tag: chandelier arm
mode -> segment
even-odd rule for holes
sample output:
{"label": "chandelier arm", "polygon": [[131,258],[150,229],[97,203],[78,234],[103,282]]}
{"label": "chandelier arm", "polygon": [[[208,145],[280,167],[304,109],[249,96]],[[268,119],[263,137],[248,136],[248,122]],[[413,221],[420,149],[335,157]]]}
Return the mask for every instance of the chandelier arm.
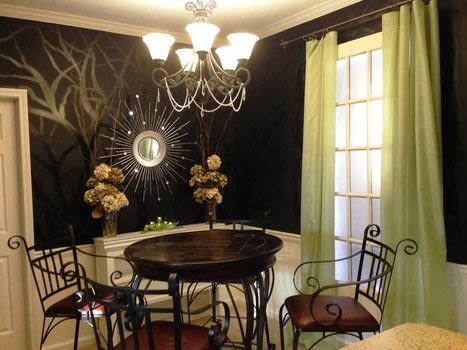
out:
{"label": "chandelier arm", "polygon": [[[156,86],[166,89],[170,88],[174,88],[184,84],[187,80],[191,79],[192,73],[190,72],[184,72],[183,68],[174,73],[169,75],[167,71],[161,67],[158,67],[152,70],[152,79]],[[163,77],[159,80],[157,80],[156,75],[160,73]],[[173,84],[168,84],[169,81],[174,82]],[[183,78],[179,77],[183,76]],[[165,84],[162,82],[166,82]]]}
{"label": "chandelier arm", "polygon": [[[239,111],[245,98],[246,94],[245,90],[246,90],[244,86],[241,86],[237,91],[234,97],[232,99],[232,95],[230,92],[223,96],[225,97],[221,100],[218,99],[213,92],[209,87],[209,84],[206,85],[207,90],[212,99],[216,102],[218,106],[212,109],[208,110],[203,108],[206,112],[211,112],[215,111],[221,107],[231,107],[235,112]],[[235,107],[235,103],[240,97],[240,99],[237,107]],[[200,108],[199,104],[195,100],[195,105]],[[227,100],[228,98],[228,102],[224,102]]]}
{"label": "chandelier arm", "polygon": [[219,108],[224,107],[226,107],[223,105],[218,105],[215,107],[211,109],[208,109],[204,107],[204,104],[202,104],[200,105],[197,101],[193,101],[193,104],[199,109],[200,109],[202,115],[204,115],[205,112],[210,113],[217,111]]}
{"label": "chandelier arm", "polygon": [[190,98],[189,90],[186,86],[185,93],[185,99],[183,103],[183,104],[178,103],[174,96],[173,95],[171,90],[166,80],[166,86],[163,88],[166,88],[168,96],[172,106],[177,112],[181,112],[182,110],[186,108],[190,108],[191,104],[195,101],[197,95],[202,84],[198,81],[196,85],[196,88],[193,94],[191,95],[192,97]]}
{"label": "chandelier arm", "polygon": [[185,99],[183,103],[183,104],[178,103],[174,96],[173,96],[171,91],[168,87],[167,90],[167,94],[170,102],[174,110],[178,111],[176,112],[181,112],[183,109],[188,108],[190,107],[191,103],[192,102],[187,102],[189,98],[188,90],[187,92],[186,90]]}
{"label": "chandelier arm", "polygon": [[[240,67],[235,70],[233,74],[231,74],[223,70],[222,68],[213,57],[211,53],[209,53],[206,58],[211,75],[222,85],[227,87],[236,89],[243,85],[243,86],[247,86],[251,79],[251,75],[248,69],[243,67]],[[246,76],[245,82],[240,76],[242,71]],[[230,81],[239,84],[232,84],[228,82]],[[222,79],[222,76],[226,77],[226,79]],[[219,77],[219,73],[221,73]]]}
{"label": "chandelier arm", "polygon": [[[211,113],[216,111],[222,107],[231,107],[234,112],[238,112],[240,110],[244,100],[245,100],[245,93],[243,89],[242,97],[236,108],[234,104],[232,103],[234,103],[236,99],[232,100],[228,103],[223,103],[217,104],[217,106],[211,109],[207,109],[203,106],[205,105],[200,105],[197,101],[193,101],[193,103],[197,108],[201,110],[202,114],[204,114],[204,112]],[[227,97],[228,96],[224,97],[227,98]]]}

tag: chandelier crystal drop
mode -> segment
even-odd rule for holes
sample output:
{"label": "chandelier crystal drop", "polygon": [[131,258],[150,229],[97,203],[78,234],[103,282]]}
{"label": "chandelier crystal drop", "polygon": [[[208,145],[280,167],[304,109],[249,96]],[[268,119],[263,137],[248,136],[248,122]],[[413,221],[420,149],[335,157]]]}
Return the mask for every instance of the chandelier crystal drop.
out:
{"label": "chandelier crystal drop", "polygon": [[216,49],[214,54],[211,50],[216,36],[220,30],[216,25],[207,22],[208,17],[216,6],[216,2],[197,0],[196,3],[190,1],[185,4],[185,9],[194,13],[195,22],[187,25],[185,29],[189,33],[192,43],[192,48],[175,50],[181,64],[181,69],[171,75],[164,68],[170,49],[175,41],[174,37],[168,34],[160,33],[151,33],[143,36],[143,41],[148,47],[151,57],[156,62],[156,67],[152,72],[152,78],[158,89],[166,90],[168,98],[173,108],[178,112],[194,106],[200,110],[202,115],[206,112],[213,112],[222,107],[230,107],[236,112],[240,110],[246,95],[246,87],[250,81],[250,72],[245,66],[250,56],[256,42],[259,38],[255,35],[247,33],[235,33],[227,36],[231,46],[223,46]]}

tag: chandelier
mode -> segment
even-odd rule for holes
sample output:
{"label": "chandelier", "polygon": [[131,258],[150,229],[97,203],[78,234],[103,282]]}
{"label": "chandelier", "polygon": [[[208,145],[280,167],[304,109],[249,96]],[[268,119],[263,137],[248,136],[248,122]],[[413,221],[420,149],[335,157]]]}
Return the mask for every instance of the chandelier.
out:
{"label": "chandelier", "polygon": [[191,38],[193,48],[182,48],[175,51],[180,61],[181,69],[171,75],[164,68],[170,49],[175,40],[173,36],[163,33],[150,33],[142,37],[148,47],[151,57],[156,62],[156,67],[152,72],[152,79],[157,87],[159,100],[159,89],[166,90],[168,98],[173,108],[179,112],[194,105],[200,110],[202,116],[206,112],[213,112],[222,107],[231,107],[235,112],[239,111],[246,96],[246,87],[250,81],[250,73],[245,66],[256,42],[259,38],[255,35],[247,33],[235,33],[227,36],[231,46],[223,46],[216,49],[214,54],[211,50],[215,37],[220,30],[216,25],[207,22],[208,17],[216,6],[216,2],[197,0],[196,3],[190,1],[185,4],[185,9],[194,13],[195,22],[188,24],[185,28]]}

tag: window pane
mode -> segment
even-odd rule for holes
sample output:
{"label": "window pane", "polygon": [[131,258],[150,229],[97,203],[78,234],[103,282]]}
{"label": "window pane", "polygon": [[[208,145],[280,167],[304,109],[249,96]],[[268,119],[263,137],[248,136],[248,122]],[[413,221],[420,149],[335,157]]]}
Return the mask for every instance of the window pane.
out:
{"label": "window pane", "polygon": [[377,49],[379,50],[372,51],[371,54],[371,96],[382,96],[383,85],[382,66],[382,49]]}
{"label": "window pane", "polygon": [[346,236],[348,231],[347,224],[347,214],[346,197],[340,196],[335,196],[335,235],[340,236]]}
{"label": "window pane", "polygon": [[377,99],[379,100],[374,100],[370,102],[369,113],[369,144],[375,146],[382,146],[382,132],[383,112],[382,99]]}
{"label": "window pane", "polygon": [[363,150],[362,151],[350,151],[350,187],[350,191],[354,193],[366,193],[368,189],[367,181],[367,151]]}
{"label": "window pane", "polygon": [[371,193],[374,194],[379,195],[381,190],[381,150],[371,150],[370,153],[371,175]]}
{"label": "window pane", "polygon": [[354,147],[357,146],[367,146],[367,115],[366,101],[361,103],[355,103],[350,105],[350,146]]}
{"label": "window pane", "polygon": [[345,106],[340,106],[336,107],[336,126],[335,124],[336,132],[335,137],[336,147],[340,148],[345,147],[346,143],[346,121]]}
{"label": "window pane", "polygon": [[[348,259],[340,262],[339,261],[336,265],[335,272],[335,276],[336,280],[341,281],[347,281],[349,280],[348,275],[349,263]],[[349,255],[350,255],[347,250],[347,244],[348,243],[337,240],[335,242],[335,258],[337,259],[345,257]]]}
{"label": "window pane", "polygon": [[379,198],[375,198],[373,199],[372,200],[372,223],[375,224],[379,225],[381,224],[380,217],[380,200]]}
{"label": "window pane", "polygon": [[[354,282],[357,278],[360,256],[358,255],[352,258],[352,280],[354,280]],[[352,244],[352,254],[353,254],[361,250],[361,244]]]}
{"label": "window pane", "polygon": [[346,191],[346,152],[344,151],[339,151],[335,153],[335,191],[338,192],[342,192]]}
{"label": "window pane", "polygon": [[367,52],[359,55],[350,57],[350,98],[352,99],[365,97],[367,94]]}
{"label": "window pane", "polygon": [[351,203],[351,238],[363,238],[363,232],[365,228],[369,222],[368,214],[369,210],[369,202],[367,198],[353,197],[350,199]]}
{"label": "window pane", "polygon": [[344,101],[346,98],[346,84],[345,86],[346,78],[345,73],[346,59],[341,59],[337,61],[336,66],[336,101]]}

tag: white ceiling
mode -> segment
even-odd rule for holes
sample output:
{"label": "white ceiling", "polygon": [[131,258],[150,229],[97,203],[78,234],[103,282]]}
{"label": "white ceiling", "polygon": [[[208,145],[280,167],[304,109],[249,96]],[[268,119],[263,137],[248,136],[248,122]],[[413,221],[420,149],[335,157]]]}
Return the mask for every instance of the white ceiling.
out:
{"label": "white ceiling", "polygon": [[[140,36],[148,32],[155,31],[169,32],[176,37],[177,41],[188,42],[189,40],[184,30],[185,25],[193,21],[193,15],[184,8],[186,0],[0,0],[0,16],[19,18],[81,27],[124,34]],[[209,21],[219,26],[221,30],[218,37],[224,37],[229,33],[241,31],[254,33],[263,38],[358,2],[362,0],[217,0],[217,8],[214,9]]]}

